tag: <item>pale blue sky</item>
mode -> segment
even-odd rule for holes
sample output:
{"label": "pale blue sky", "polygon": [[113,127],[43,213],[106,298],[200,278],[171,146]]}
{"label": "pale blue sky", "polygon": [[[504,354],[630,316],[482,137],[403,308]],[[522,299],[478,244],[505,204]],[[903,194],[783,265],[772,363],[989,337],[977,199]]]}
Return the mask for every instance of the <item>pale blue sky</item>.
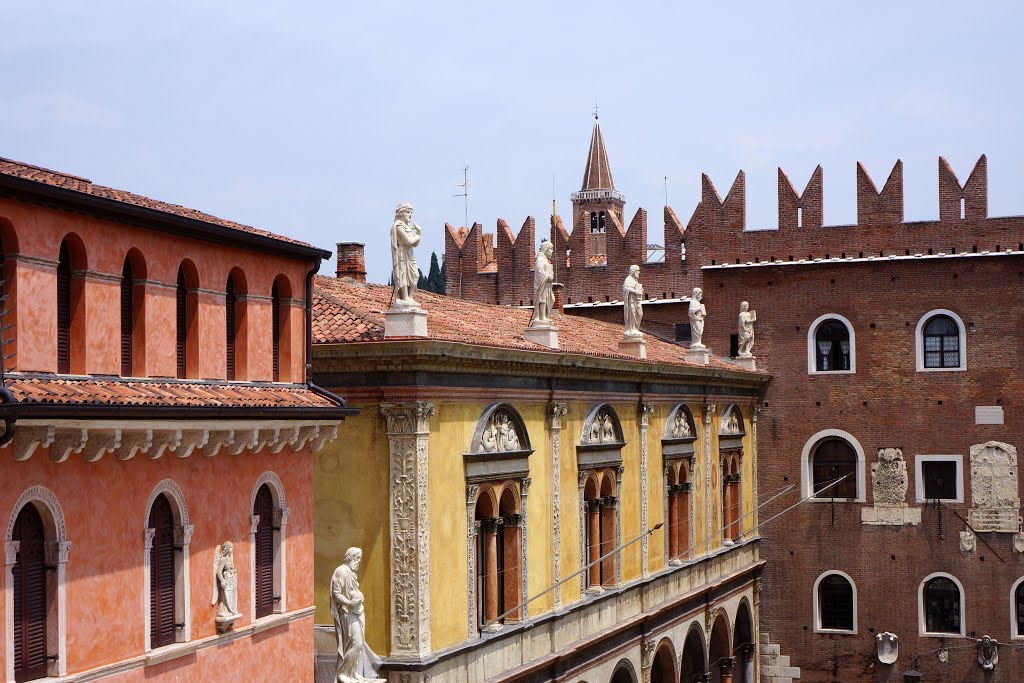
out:
{"label": "pale blue sky", "polygon": [[904,159],[907,220],[937,217],[936,157],[945,155],[963,182],[981,153],[989,154],[990,215],[1024,215],[1024,134],[1021,126],[1024,7],[1019,3],[874,2],[586,3],[195,2],[6,2],[0,9],[0,155],[82,175],[98,182],[188,206],[332,248],[338,240],[365,240],[371,280],[386,281],[389,266],[386,236],[396,202],[411,201],[426,234],[420,260],[425,270],[431,250],[443,251],[443,223],[462,224],[461,167],[470,164],[470,217],[490,230],[501,216],[517,230],[528,214],[538,219],[538,239],[547,235],[553,173],[560,212],[567,217],[569,192],[579,189],[596,96],[616,184],[626,196],[628,219],[641,206],[650,211],[650,240],[661,241],[664,175],[669,177],[669,202],[685,222],[699,199],[701,171],[709,173],[723,197],[741,167],[747,174],[747,227],[776,226],[776,166],[782,166],[801,191],[816,163],[824,167],[826,224],[855,222],[855,162],[862,161],[880,188],[897,158]]}

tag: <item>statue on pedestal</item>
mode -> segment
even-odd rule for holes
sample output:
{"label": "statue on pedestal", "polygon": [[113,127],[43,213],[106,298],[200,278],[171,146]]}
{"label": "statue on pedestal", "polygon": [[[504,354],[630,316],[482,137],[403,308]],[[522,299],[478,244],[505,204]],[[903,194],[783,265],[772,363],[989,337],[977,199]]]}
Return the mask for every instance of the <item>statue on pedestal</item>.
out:
{"label": "statue on pedestal", "polygon": [[338,644],[338,659],[336,683],[359,683],[367,681],[384,681],[375,677],[383,661],[369,647],[365,640],[364,596],[360,591],[356,574],[362,557],[361,549],[353,547],[346,551],[343,564],[335,570],[331,583],[331,608]]}
{"label": "statue on pedestal", "polygon": [[751,357],[755,337],[754,324],[756,321],[756,311],[749,310],[749,302],[743,301],[740,306],[740,310],[738,322],[738,348],[740,357]]}
{"label": "statue on pedestal", "polygon": [[691,300],[689,304],[688,313],[691,329],[691,341],[690,348],[699,349],[705,348],[702,342],[702,337],[704,329],[704,322],[706,315],[706,306],[702,303],[703,297],[703,293],[701,288],[695,287],[692,292]]}
{"label": "statue on pedestal", "polygon": [[643,285],[639,281],[638,277],[640,269],[638,265],[632,265],[629,269],[629,273],[623,283],[623,303],[625,331],[623,336],[632,337],[639,337],[643,335],[640,329],[643,316],[642,304],[644,293]]}
{"label": "statue on pedestal", "polygon": [[397,206],[394,221],[391,228],[392,275],[395,291],[395,309],[418,309],[419,305],[413,298],[416,293],[419,279],[419,272],[413,249],[421,242],[422,228],[411,221],[413,206],[405,201]]}
{"label": "statue on pedestal", "polygon": [[534,326],[551,326],[550,314],[555,302],[552,286],[554,279],[554,271],[552,262],[553,246],[550,241],[546,240],[541,243],[535,263],[534,294],[534,314],[530,324]]}
{"label": "statue on pedestal", "polygon": [[214,555],[214,582],[211,606],[217,606],[217,612],[215,620],[218,633],[223,633],[230,629],[234,621],[241,616],[237,610],[237,572],[233,560],[233,545],[229,540],[216,547]]}

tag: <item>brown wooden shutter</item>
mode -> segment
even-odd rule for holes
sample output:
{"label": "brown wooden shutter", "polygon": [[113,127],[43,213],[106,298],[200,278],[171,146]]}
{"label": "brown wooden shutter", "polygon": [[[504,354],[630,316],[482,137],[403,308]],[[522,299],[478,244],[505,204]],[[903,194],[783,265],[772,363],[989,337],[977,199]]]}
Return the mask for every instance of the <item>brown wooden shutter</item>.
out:
{"label": "brown wooden shutter", "polygon": [[150,558],[150,607],[151,649],[175,643],[175,591],[176,587],[175,572],[174,520],[170,504],[165,495],[159,495],[151,510],[149,522],[151,528],[155,530]]}
{"label": "brown wooden shutter", "polygon": [[233,279],[229,276],[226,287],[225,306],[226,304],[226,378],[229,380],[235,380],[235,313],[236,303],[235,290]]}
{"label": "brown wooden shutter", "polygon": [[58,373],[65,374],[70,373],[70,294],[71,276],[70,255],[66,243],[62,243],[60,250],[59,261],[57,271],[57,333]]}
{"label": "brown wooden shutter", "polygon": [[42,520],[34,505],[26,505],[19,514],[15,524],[13,539],[20,541],[20,549],[13,569],[15,670],[15,681],[20,682],[47,677],[47,607],[45,551],[45,538]]}
{"label": "brown wooden shutter", "polygon": [[179,267],[176,291],[176,338],[177,378],[185,378],[187,374],[187,308],[187,291],[183,269]]}
{"label": "brown wooden shutter", "polygon": [[256,617],[260,618],[274,613],[274,564],[273,560],[274,550],[274,503],[268,485],[263,484],[257,493],[253,514],[259,516],[256,535]]}
{"label": "brown wooden shutter", "polygon": [[280,381],[280,340],[281,336],[280,321],[280,297],[277,283],[275,282],[272,288],[272,357],[273,373],[272,378],[274,382]]}
{"label": "brown wooden shutter", "polygon": [[120,340],[121,362],[121,376],[127,377],[132,376],[132,344],[133,330],[132,291],[133,283],[131,263],[126,259],[123,268],[120,289],[121,322]]}

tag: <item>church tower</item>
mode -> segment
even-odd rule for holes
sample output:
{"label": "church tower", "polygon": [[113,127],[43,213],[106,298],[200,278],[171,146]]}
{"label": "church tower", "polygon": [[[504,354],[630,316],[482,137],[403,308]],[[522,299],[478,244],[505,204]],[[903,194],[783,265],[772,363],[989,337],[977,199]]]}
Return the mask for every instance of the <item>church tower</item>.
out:
{"label": "church tower", "polygon": [[596,112],[595,119],[581,190],[570,195],[573,206],[573,230],[587,230],[587,265],[603,265],[606,261],[606,231],[613,228],[612,215],[621,226],[623,219],[624,196],[615,189],[607,154]]}

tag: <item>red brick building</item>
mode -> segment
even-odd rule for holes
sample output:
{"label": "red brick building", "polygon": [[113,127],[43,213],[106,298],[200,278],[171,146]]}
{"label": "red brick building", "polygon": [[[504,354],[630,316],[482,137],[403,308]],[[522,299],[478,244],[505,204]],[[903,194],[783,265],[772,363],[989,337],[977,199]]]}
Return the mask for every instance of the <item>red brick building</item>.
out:
{"label": "red brick building", "polygon": [[[745,231],[743,173],[723,201],[705,175],[701,199],[684,228],[667,207],[663,262],[647,264],[633,244],[646,244],[646,214],[638,210],[627,232],[617,225],[607,234],[605,263],[576,264],[592,212],[577,204],[573,233],[567,236],[555,216],[551,235],[562,267],[557,277],[566,283],[566,312],[621,321],[621,282],[630,263],[641,263],[641,278],[651,299],[680,301],[645,306],[645,329],[665,337],[687,321],[684,292],[703,286],[708,313],[704,342],[722,355],[732,346],[741,300],[759,312],[755,350],[758,366],[773,374],[760,411],[758,488],[762,500],[793,486],[762,512],[762,520],[804,498],[811,499],[761,529],[766,566],[761,597],[762,681],[786,680],[799,672],[803,681],[900,681],[904,670],[917,669],[926,681],[1017,680],[1024,671],[1024,537],[1020,533],[1020,483],[1015,450],[1022,442],[1020,394],[1024,373],[1020,328],[1024,320],[1024,217],[988,217],[986,159],[983,155],[964,184],[940,158],[938,221],[903,222],[902,164],[897,162],[881,191],[858,164],[856,226],[822,226],[822,168],[817,168],[800,194],[780,168],[778,230]],[[449,230],[448,274],[462,274],[464,295],[481,299],[494,278],[505,293],[501,264],[486,275],[466,272],[476,252],[471,230],[459,245]],[[993,675],[984,673],[978,641],[987,635],[1000,643]],[[889,663],[884,632],[898,637],[898,655]]]}

